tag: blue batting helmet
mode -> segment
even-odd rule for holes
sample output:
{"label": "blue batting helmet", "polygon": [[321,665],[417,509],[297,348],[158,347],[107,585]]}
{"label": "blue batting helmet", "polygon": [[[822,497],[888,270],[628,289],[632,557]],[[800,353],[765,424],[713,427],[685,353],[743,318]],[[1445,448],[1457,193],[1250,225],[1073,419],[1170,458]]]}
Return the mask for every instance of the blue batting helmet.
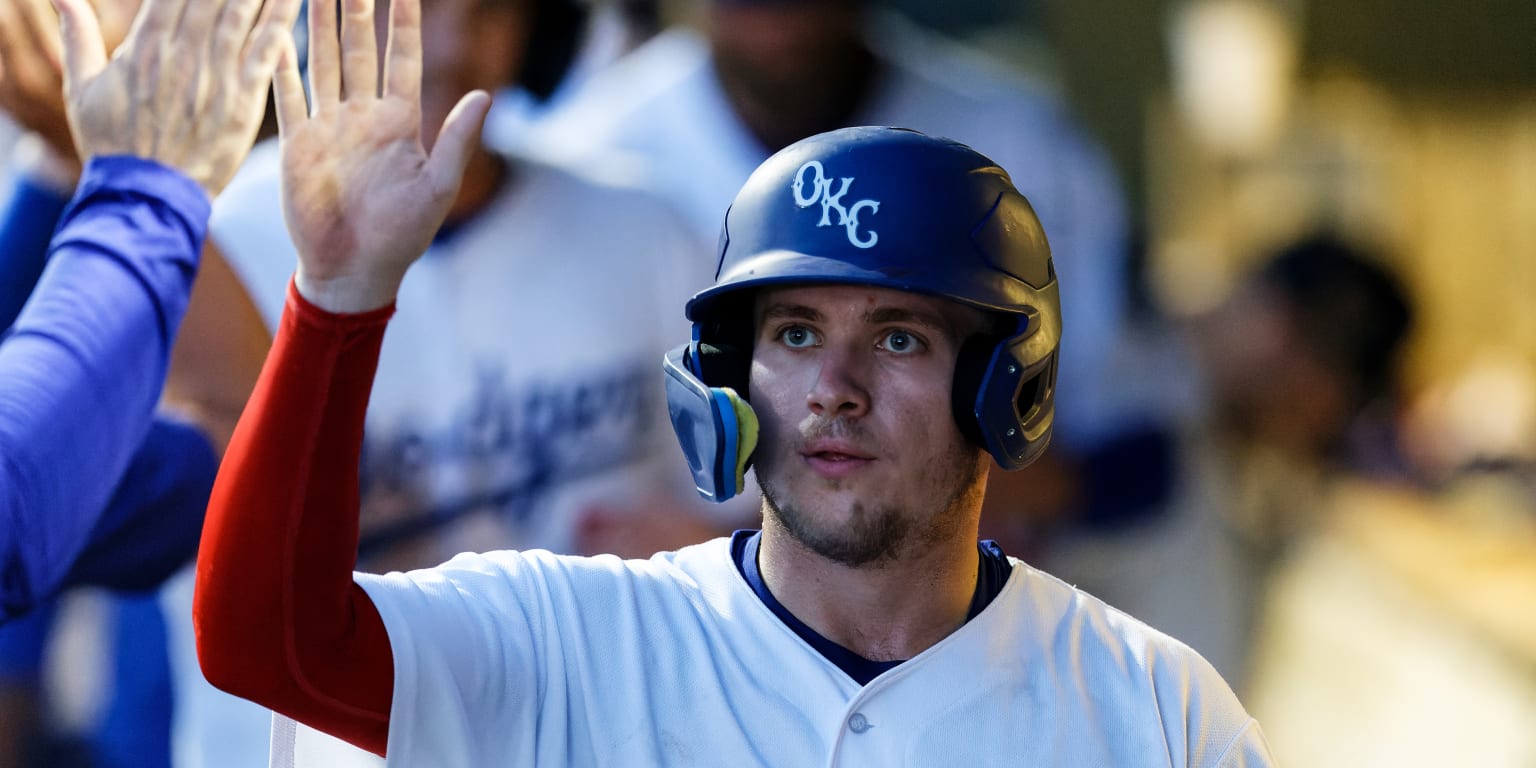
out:
{"label": "blue batting helmet", "polygon": [[869,285],[943,297],[999,316],[998,331],[967,340],[960,353],[953,388],[954,415],[962,433],[1007,469],[1020,469],[1042,454],[1050,438],[1061,323],[1057,282],[1046,238],[1032,207],[995,162],[959,143],[899,128],[861,127],[830,131],[800,141],[771,156],[750,176],[726,215],[715,284],[694,296],[685,307],[694,324],[693,341],[667,355],[669,411],[702,496],[721,502],[739,492],[757,427],[744,402],[750,360],[752,291],[763,286],[825,283]]}

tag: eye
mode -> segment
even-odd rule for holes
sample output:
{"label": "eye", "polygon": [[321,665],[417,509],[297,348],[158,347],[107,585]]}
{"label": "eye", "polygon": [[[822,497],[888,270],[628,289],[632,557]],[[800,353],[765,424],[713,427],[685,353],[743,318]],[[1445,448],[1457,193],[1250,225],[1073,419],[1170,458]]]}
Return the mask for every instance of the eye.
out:
{"label": "eye", "polygon": [[779,332],[779,338],[788,348],[799,349],[812,347],[818,342],[818,338],[812,330],[803,326],[795,325],[785,328]]}
{"label": "eye", "polygon": [[881,343],[881,347],[891,352],[901,354],[909,354],[921,350],[924,345],[921,339],[915,335],[904,330],[893,330],[886,334]]}

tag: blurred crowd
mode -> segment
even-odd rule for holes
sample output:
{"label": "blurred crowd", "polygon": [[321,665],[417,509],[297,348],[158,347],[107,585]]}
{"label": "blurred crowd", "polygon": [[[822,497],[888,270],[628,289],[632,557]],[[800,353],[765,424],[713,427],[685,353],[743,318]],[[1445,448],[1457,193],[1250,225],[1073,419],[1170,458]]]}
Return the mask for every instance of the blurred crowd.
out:
{"label": "blurred crowd", "polygon": [[[1402,385],[1401,360],[1423,313],[1382,245],[1320,230],[1241,259],[1250,267],[1222,303],[1197,316],[1167,314],[1146,291],[1146,232],[1106,151],[1052,86],[868,0],[427,0],[424,4],[423,125],[436,127],[463,94],[477,87],[496,94],[488,129],[442,230],[404,285],[368,412],[363,464],[362,567],[383,571],[433,565],[464,549],[529,548],[641,556],[758,524],[755,495],[716,508],[697,500],[667,424],[658,362],[688,331],[681,303],[713,280],[720,221],[737,188],[767,155],[802,137],[849,124],[901,125],[960,140],[998,161],[1038,211],[1060,271],[1065,324],[1056,441],[1043,461],[1017,474],[994,473],[982,532],[1013,553],[1185,642],[1209,658],[1241,695],[1250,682],[1274,576],[1327,519],[1333,492],[1344,479],[1429,498],[1471,474],[1499,476],[1532,493],[1530,455],[1440,452],[1415,429],[1427,416]],[[200,522],[194,514],[117,546],[159,542],[163,566],[134,583],[92,577],[90,562],[113,554],[88,548],[65,589],[0,628],[0,766],[266,766],[269,714],[204,683],[193,652],[190,576]],[[161,404],[166,416],[195,429],[205,451],[221,452],[261,368],[296,260],[281,217],[277,139],[260,144],[216,202],[204,259]],[[73,191],[82,167],[65,123],[55,15],[47,0],[6,0],[0,7],[0,245],[8,326],[41,271],[42,246]],[[110,46],[128,31],[138,0],[95,0]]]}

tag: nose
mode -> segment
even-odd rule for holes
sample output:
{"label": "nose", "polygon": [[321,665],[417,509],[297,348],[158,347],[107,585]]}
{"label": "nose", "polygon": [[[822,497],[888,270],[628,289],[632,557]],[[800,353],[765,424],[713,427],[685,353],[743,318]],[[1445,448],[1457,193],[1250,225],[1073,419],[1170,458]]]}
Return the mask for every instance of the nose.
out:
{"label": "nose", "polygon": [[867,413],[870,405],[870,395],[865,385],[868,362],[854,350],[833,348],[829,345],[823,350],[816,379],[807,395],[807,404],[810,410],[817,415],[826,418],[844,417],[855,418],[861,417]]}

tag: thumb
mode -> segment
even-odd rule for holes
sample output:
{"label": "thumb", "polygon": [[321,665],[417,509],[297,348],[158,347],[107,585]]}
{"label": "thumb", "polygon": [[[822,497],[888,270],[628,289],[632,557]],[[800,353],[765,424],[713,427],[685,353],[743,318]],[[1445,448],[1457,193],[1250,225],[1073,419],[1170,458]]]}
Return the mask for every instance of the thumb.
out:
{"label": "thumb", "polygon": [[490,106],[490,96],[484,91],[476,90],[464,96],[447,117],[432,150],[427,169],[435,190],[450,196],[458,189],[473,149],[479,141],[482,127]]}
{"label": "thumb", "polygon": [[93,78],[105,68],[107,60],[100,24],[93,7],[85,0],[51,0],[60,18],[60,31],[64,53],[64,71],[66,92],[80,84]]}

